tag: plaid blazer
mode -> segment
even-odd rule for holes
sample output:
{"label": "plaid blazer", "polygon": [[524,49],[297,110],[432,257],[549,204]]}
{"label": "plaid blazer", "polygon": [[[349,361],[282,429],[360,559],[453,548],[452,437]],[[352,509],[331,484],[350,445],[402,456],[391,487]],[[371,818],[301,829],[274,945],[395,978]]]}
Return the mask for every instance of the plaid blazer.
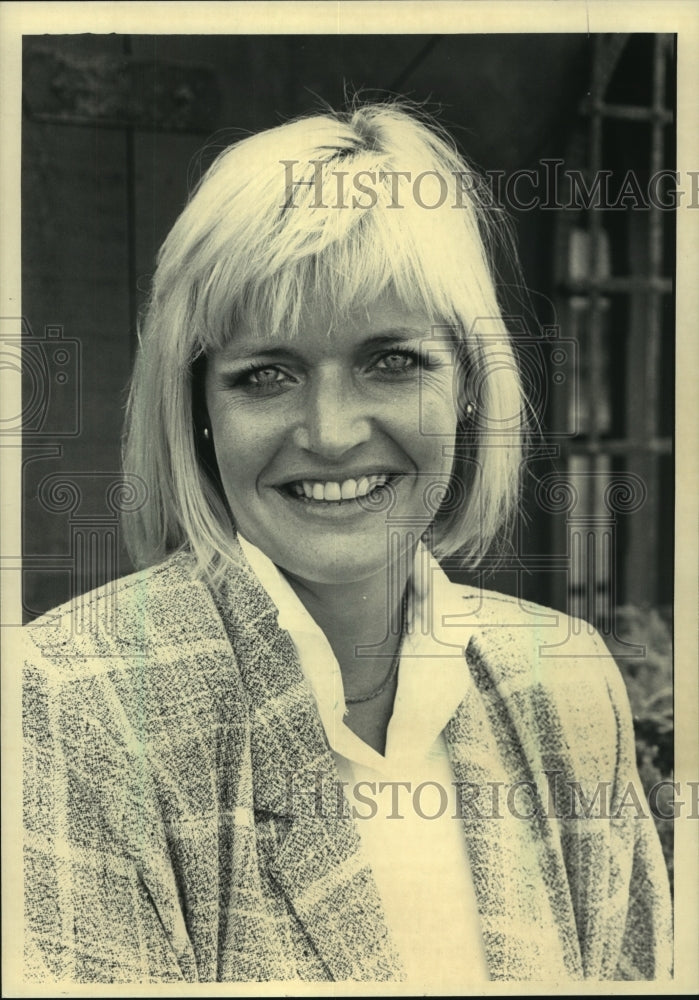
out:
{"label": "plaid blazer", "polygon": [[[192,576],[192,558],[181,552],[152,569],[128,577],[53,611],[24,630],[25,970],[28,979],[88,982],[399,980],[403,975],[353,820],[337,808],[337,774],[317,711],[288,634],[278,627],[275,608],[245,563],[232,568],[217,595]],[[670,904],[665,867],[636,773],[631,719],[622,679],[600,641],[561,615],[496,594],[463,588],[464,610],[477,625],[463,663],[476,680],[445,730],[454,777],[461,785],[463,822],[490,974],[493,980],[653,979],[671,974]]]}

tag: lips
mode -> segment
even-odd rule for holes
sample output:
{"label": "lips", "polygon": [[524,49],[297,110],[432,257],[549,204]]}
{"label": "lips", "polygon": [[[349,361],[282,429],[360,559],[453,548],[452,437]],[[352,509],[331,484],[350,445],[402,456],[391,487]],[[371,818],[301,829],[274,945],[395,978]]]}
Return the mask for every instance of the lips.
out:
{"label": "lips", "polygon": [[359,499],[367,496],[375,490],[385,486],[388,481],[396,477],[390,473],[381,473],[377,474],[362,475],[357,478],[351,478],[331,480],[306,479],[294,480],[284,485],[284,490],[295,498],[306,501],[328,503],[339,503]]}

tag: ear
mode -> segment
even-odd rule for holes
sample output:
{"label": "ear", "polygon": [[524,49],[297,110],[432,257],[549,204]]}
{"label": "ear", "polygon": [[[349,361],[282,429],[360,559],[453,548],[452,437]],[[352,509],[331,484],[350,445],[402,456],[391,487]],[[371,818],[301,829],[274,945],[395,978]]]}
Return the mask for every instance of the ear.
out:
{"label": "ear", "polygon": [[477,407],[476,388],[474,376],[474,365],[469,356],[466,345],[461,343],[457,351],[456,380],[455,393],[458,418],[458,424],[460,431],[473,430],[474,422],[477,415]]}
{"label": "ear", "polygon": [[192,415],[194,444],[199,464],[225,504],[225,492],[222,485],[215,452],[213,436],[206,400],[206,373],[207,361],[206,356],[202,352],[192,363],[191,374]]}
{"label": "ear", "polygon": [[[206,356],[202,353],[192,362],[191,375],[192,415],[195,439],[199,448],[200,444],[211,446],[212,438],[210,431],[211,426],[206,403],[206,393],[205,389],[206,379]],[[208,437],[203,433],[206,428],[210,429]]]}

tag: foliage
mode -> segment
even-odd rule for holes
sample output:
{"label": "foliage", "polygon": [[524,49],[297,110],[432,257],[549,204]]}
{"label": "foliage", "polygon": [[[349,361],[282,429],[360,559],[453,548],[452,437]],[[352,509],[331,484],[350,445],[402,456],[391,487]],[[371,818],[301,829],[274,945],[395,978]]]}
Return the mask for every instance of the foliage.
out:
{"label": "foliage", "polygon": [[[674,760],[672,620],[670,610],[629,605],[616,608],[615,637],[606,637],[607,645],[617,661],[625,681],[633,715],[638,769],[647,797],[651,788],[659,783],[672,781]],[[657,795],[657,804],[654,815],[671,881],[673,877],[673,821],[657,814],[672,815],[673,789],[667,783]],[[624,642],[645,646],[645,656],[629,657]]]}

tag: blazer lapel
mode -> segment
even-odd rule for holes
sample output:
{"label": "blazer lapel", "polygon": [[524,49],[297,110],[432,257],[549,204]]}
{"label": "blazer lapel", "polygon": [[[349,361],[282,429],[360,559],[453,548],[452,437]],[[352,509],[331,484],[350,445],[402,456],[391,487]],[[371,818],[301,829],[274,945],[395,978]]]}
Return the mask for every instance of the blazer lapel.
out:
{"label": "blazer lapel", "polygon": [[[535,730],[521,703],[508,688],[494,643],[496,633],[481,630],[472,637],[466,657],[474,683],[445,730],[455,780],[460,783],[461,811],[491,978],[503,980],[519,979],[582,978],[582,965],[568,883],[555,821],[545,819],[547,806],[540,757],[532,741]],[[545,814],[537,819],[531,815],[539,808]],[[508,650],[510,660],[517,651]]]}
{"label": "blazer lapel", "polygon": [[275,607],[254,576],[244,567],[229,577],[221,593],[219,609],[233,645],[242,681],[249,699],[253,800],[256,816],[284,818],[285,835],[273,849],[266,845],[266,862],[269,871],[334,980],[347,979],[373,981],[401,979],[403,972],[390,940],[374,878],[362,858],[359,837],[343,796],[342,788],[312,694],[305,681],[290,636],[278,627]]}

